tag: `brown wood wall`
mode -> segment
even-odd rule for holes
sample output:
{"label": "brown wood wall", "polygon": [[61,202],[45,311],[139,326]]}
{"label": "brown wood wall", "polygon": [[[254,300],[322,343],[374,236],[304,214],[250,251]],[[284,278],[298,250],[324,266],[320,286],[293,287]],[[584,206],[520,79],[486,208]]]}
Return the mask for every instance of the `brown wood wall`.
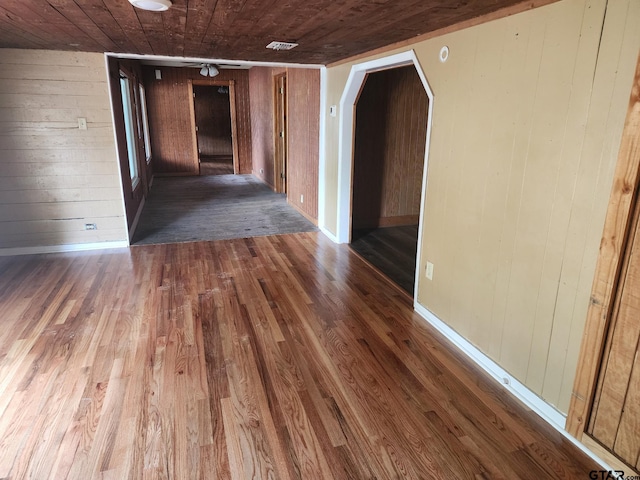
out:
{"label": "brown wood wall", "polygon": [[[312,219],[317,219],[318,213],[318,184],[319,150],[320,85],[320,71],[315,69],[288,69],[287,75],[288,115],[288,146],[287,191],[288,201]],[[301,202],[301,195],[304,195],[304,202]]]}
{"label": "brown wood wall", "polygon": [[230,106],[230,97],[228,89],[225,94],[218,91],[220,87],[200,86],[193,86],[195,96],[194,105],[196,123],[198,127],[197,138],[201,157],[206,156],[229,156],[233,155]]}
{"label": "brown wood wall", "polygon": [[275,190],[274,165],[274,159],[275,155],[273,130],[274,120],[273,76],[286,70],[282,68],[254,67],[249,70],[251,117],[252,149],[253,174]]}
{"label": "brown wood wall", "polygon": [[[143,68],[147,99],[148,112],[152,145],[154,170],[155,174],[194,175],[198,174],[197,159],[194,159],[193,140],[194,132],[190,114],[189,79],[208,82],[212,85],[222,81],[234,81],[235,93],[239,159],[239,173],[251,173],[251,127],[249,99],[249,76],[247,70],[221,70],[219,75],[211,79],[201,76],[197,68],[148,67]],[[161,69],[162,79],[156,81],[154,70]]]}
{"label": "brown wood wall", "polygon": [[356,111],[352,223],[354,228],[360,228],[417,223],[419,212],[425,149],[428,108],[428,98],[414,66],[373,73],[368,77],[357,104]]}
{"label": "brown wood wall", "polygon": [[[288,103],[287,114],[288,133],[287,183],[287,196],[289,203],[300,210],[310,218],[317,219],[319,147],[320,81],[319,69],[295,69],[287,69],[287,99]],[[249,72],[251,95],[253,171],[255,176],[274,188],[274,141],[273,124],[274,118],[273,77],[286,70],[279,68],[254,67]],[[301,194],[304,199],[301,203]]]}

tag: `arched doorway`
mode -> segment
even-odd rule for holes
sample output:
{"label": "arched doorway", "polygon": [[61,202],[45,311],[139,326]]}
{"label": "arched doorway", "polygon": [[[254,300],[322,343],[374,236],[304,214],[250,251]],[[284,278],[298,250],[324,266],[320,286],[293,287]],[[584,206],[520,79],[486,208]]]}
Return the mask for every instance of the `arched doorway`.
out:
{"label": "arched doorway", "polygon": [[[354,126],[357,101],[362,92],[367,76],[374,73],[395,68],[409,66],[414,68],[426,93],[428,104],[426,131],[423,132],[425,145],[419,196],[418,230],[417,249],[414,266],[420,257],[420,249],[424,210],[424,201],[427,176],[427,166],[433,107],[433,94],[419,64],[414,52],[411,51],[353,66],[340,102],[340,128],[339,151],[338,192],[338,217],[337,240],[342,243],[350,243],[352,239],[354,206],[353,202],[355,138],[356,129]],[[417,290],[417,283],[420,276],[414,274],[414,290]]]}

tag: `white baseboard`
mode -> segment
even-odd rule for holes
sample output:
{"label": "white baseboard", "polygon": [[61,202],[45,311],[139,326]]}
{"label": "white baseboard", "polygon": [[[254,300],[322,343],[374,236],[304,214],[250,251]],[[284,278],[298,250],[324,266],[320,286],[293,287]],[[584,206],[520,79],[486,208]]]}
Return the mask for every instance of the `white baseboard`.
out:
{"label": "white baseboard", "polygon": [[513,395],[575,445],[582,451],[606,470],[613,470],[608,464],[596,455],[565,430],[566,416],[544,400],[519,381],[513,377],[495,362],[476,347],[415,300],[414,309],[423,319],[442,334],[465,354]]}
{"label": "white baseboard", "polygon": [[129,246],[128,241],[110,241],[106,242],[89,243],[75,244],[70,244],[46,246],[24,247],[4,248],[0,248],[0,256],[30,255],[34,254],[53,253],[70,252],[94,250],[121,248],[125,248]]}
{"label": "white baseboard", "polygon": [[326,236],[333,242],[337,244],[338,243],[340,243],[337,237],[327,229],[323,226],[319,226],[320,231]]}

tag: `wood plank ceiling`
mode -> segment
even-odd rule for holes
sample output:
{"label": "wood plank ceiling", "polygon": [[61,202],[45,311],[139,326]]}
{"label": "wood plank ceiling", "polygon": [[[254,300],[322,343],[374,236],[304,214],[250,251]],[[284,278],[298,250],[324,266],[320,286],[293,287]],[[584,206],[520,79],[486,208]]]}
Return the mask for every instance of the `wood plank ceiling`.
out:
{"label": "wood plank ceiling", "polygon": [[[555,0],[285,0],[174,0],[172,8],[160,14],[136,9],[126,0],[1,0],[0,5],[0,48],[17,48],[126,53],[240,60],[328,64],[364,52],[506,9],[507,14],[516,6],[521,10]],[[289,52],[267,50],[265,46],[273,40],[298,42],[300,46]]]}

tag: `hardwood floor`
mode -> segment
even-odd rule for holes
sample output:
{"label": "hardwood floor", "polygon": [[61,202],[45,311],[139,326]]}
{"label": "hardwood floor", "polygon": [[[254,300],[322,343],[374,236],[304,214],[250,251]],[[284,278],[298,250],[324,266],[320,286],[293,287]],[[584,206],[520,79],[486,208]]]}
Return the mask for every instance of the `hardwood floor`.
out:
{"label": "hardwood floor", "polygon": [[418,232],[418,225],[410,225],[361,230],[353,231],[351,246],[356,252],[387,276],[392,281],[410,295],[414,296],[414,289]]}
{"label": "hardwood floor", "polygon": [[0,258],[0,478],[71,479],[189,479],[349,479],[586,478],[598,466],[476,368],[418,317],[407,300],[344,245],[335,245],[317,232],[249,239],[145,246],[113,251]]}

